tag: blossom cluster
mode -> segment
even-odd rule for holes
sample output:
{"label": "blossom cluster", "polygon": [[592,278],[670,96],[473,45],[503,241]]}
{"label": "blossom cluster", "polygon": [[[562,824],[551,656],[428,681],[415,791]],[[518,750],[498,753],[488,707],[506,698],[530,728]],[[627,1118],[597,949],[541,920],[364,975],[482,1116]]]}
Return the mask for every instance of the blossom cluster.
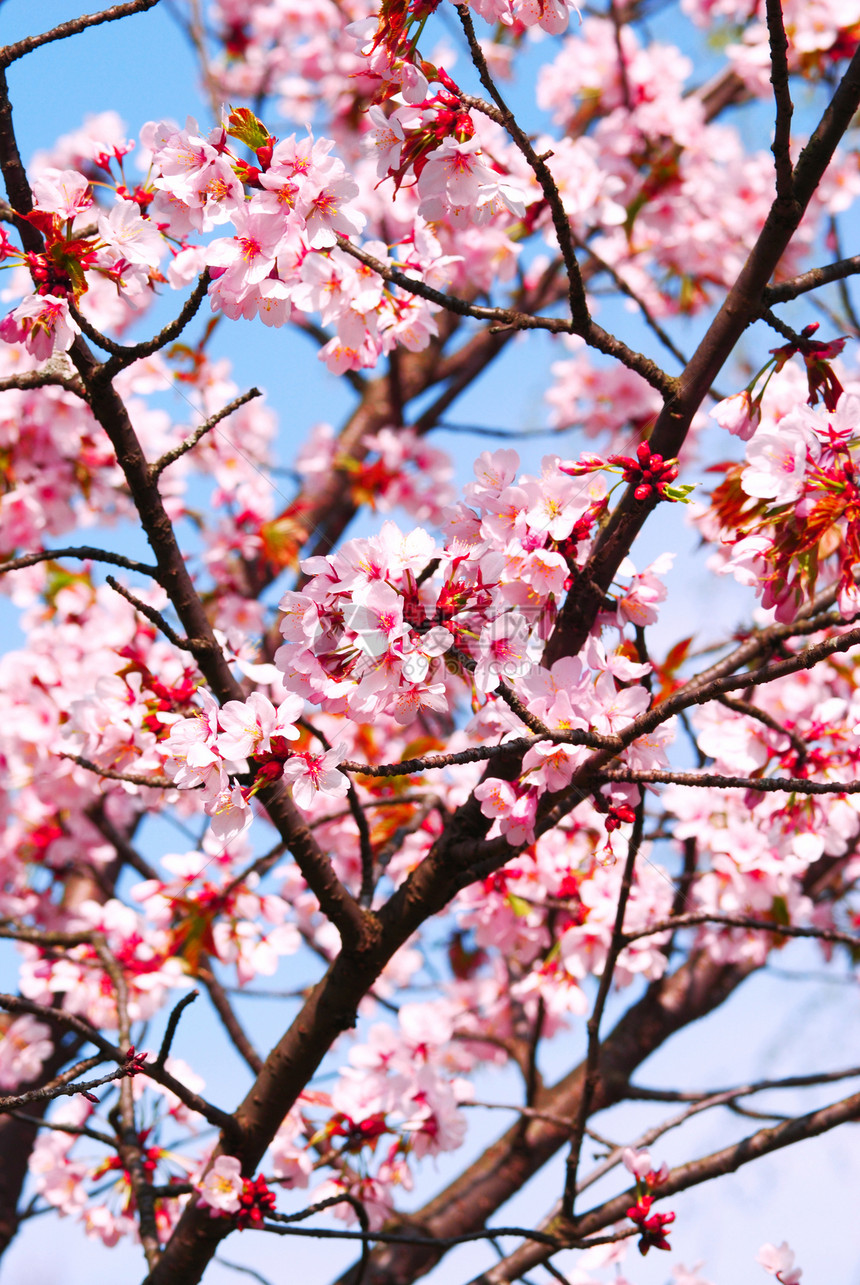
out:
{"label": "blossom cluster", "polygon": [[[725,545],[719,569],[748,585],[755,585],[765,607],[773,609],[778,620],[792,620],[803,603],[808,601],[823,579],[838,586],[840,611],[849,619],[860,609],[854,573],[860,556],[860,494],[855,481],[860,440],[860,400],[855,393],[842,395],[841,384],[822,405],[789,404],[778,390],[774,396],[735,408],[723,403],[714,412],[724,425],[746,438],[745,464],[725,467],[725,478],[712,495],[710,508],[701,520],[702,528]],[[809,400],[818,400],[814,389]]]}

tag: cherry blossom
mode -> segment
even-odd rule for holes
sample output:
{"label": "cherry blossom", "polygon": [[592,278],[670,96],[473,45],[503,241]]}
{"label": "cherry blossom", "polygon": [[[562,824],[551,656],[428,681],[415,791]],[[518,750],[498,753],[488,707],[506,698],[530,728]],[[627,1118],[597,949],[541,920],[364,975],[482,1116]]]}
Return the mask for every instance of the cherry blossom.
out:
{"label": "cherry blossom", "polygon": [[12,1090],[35,1079],[53,1048],[48,1027],[28,1014],[10,1022],[0,1037],[0,1087],[6,1090]]}
{"label": "cherry blossom", "polygon": [[770,1274],[774,1276],[785,1285],[796,1285],[802,1274],[802,1269],[794,1268],[794,1253],[789,1247],[787,1242],[783,1241],[780,1247],[775,1247],[772,1243],[767,1243],[762,1246],[756,1256],[756,1261]]}
{"label": "cherry blossom", "polygon": [[31,295],[13,310],[0,324],[0,337],[8,343],[21,342],[38,361],[45,361],[57,352],[65,352],[70,348],[80,328],[70,315],[67,299],[56,296]]}
{"label": "cherry blossom", "polygon": [[208,1207],[213,1217],[225,1214],[234,1214],[238,1212],[243,1185],[240,1162],[234,1156],[222,1155],[217,1157],[199,1187],[198,1204]]}

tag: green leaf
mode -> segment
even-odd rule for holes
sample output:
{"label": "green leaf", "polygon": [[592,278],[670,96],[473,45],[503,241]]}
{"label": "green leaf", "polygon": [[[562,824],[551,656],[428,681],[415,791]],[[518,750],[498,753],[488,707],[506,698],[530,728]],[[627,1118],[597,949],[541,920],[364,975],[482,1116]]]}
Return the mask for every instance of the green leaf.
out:
{"label": "green leaf", "polygon": [[248,146],[253,151],[267,144],[270,140],[269,132],[263,124],[249,108],[240,108],[231,110],[228,120],[227,134]]}
{"label": "green leaf", "polygon": [[690,494],[695,488],[695,484],[681,484],[676,486],[665,486],[663,493],[667,499],[676,502],[688,503]]}

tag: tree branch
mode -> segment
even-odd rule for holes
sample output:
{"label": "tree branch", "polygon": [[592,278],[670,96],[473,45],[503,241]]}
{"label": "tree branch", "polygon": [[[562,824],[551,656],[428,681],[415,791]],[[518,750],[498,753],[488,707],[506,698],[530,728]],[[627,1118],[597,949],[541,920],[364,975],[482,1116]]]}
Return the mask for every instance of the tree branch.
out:
{"label": "tree branch", "polygon": [[477,39],[468,5],[459,3],[455,5],[469,48],[472,61],[482,84],[494,102],[501,116],[501,123],[525,159],[537,179],[549,208],[568,279],[568,302],[571,318],[577,330],[587,330],[590,325],[590,316],[583,282],[573,243],[570,224],[557,187],[544,158],[537,155],[531,143],[502,97],[491,76],[483,50]]}
{"label": "tree branch", "polygon": [[[21,1012],[30,1013],[74,1030],[103,1053],[105,1057],[123,1067],[127,1060],[126,1055],[86,1021],[64,1010],[40,1004],[22,997],[0,993],[0,1008],[10,1012]],[[230,1136],[235,1136],[236,1122],[233,1116],[210,1103],[156,1064],[147,1062],[141,1066],[140,1071],[175,1094],[184,1104]]]}
{"label": "tree branch", "polygon": [[85,390],[79,378],[73,374],[65,375],[56,370],[43,368],[38,370],[22,372],[18,374],[0,378],[0,391],[28,391],[49,386],[59,386],[85,401],[87,400]]}
{"label": "tree branch", "polygon": [[764,307],[792,300],[800,295],[817,289],[824,285],[845,279],[860,272],[860,254],[815,268],[777,285],[768,287],[763,294]]}
{"label": "tree branch", "polygon": [[233,400],[220,410],[208,418],[193,431],[183,442],[166,452],[150,466],[151,475],[154,481],[169,466],[189,451],[210,431],[241,406],[263,395],[259,389],[253,387]]}
{"label": "tree branch", "polygon": [[155,625],[171,644],[181,650],[195,654],[195,643],[190,639],[180,637],[168,623],[160,612],[141,600],[117,581],[113,576],[108,575],[105,580],[111,588],[130,603],[138,612]]}
{"label": "tree branch", "polygon": [[772,151],[774,156],[777,200],[787,202],[793,200],[793,173],[790,152],[790,130],[793,108],[790,92],[788,64],[788,44],[783,17],[781,0],[766,0],[766,14],[771,60],[771,71],[770,80],[773,87],[776,113]]}
{"label": "tree branch", "polygon": [[[52,1101],[62,1096],[75,1096],[79,1094],[89,1094],[95,1089],[117,1080],[128,1080],[128,1073],[122,1067],[95,1080],[72,1083],[59,1083],[55,1080],[51,1085],[10,1096],[0,1096],[0,1114],[11,1112],[35,1102]],[[79,1074],[82,1065],[93,1066],[104,1060],[101,1056],[96,1056],[73,1068],[73,1074]]]}
{"label": "tree branch", "polygon": [[724,914],[716,912],[689,912],[658,921],[641,930],[623,934],[626,943],[663,932],[706,923],[714,923],[737,928],[768,932],[778,937],[811,938],[846,945],[854,951],[860,950],[860,937],[834,929],[794,926],[743,915]]}
{"label": "tree branch", "polygon": [[79,766],[96,774],[104,779],[121,781],[150,788],[165,789],[176,789],[175,782],[166,777],[152,776],[141,774],[127,773],[102,767],[84,757],[64,751],[58,751],[58,757],[73,762]]}
{"label": "tree branch", "polygon": [[582,1089],[566,1166],[563,1200],[563,1209],[566,1217],[572,1219],[574,1215],[578,1170],[585,1130],[597,1087],[599,1071],[600,1044],[599,1027],[614,975],[615,966],[625,944],[623,924],[632,885],[635,863],[641,845],[644,820],[644,797],[638,805],[619,890],[614,926],[593,1009],[587,1023],[587,1050]]}
{"label": "tree branch", "polygon": [[[661,1200],[725,1174],[734,1172],[752,1161],[782,1148],[824,1133],[848,1121],[860,1118],[860,1093],[825,1108],[762,1130],[724,1149],[673,1169],[655,1193]],[[623,1193],[589,1211],[570,1225],[561,1216],[549,1220],[547,1228],[558,1236],[568,1235],[570,1247],[577,1247],[582,1238],[624,1219],[628,1208],[638,1200],[635,1188]],[[469,1285],[504,1285],[517,1280],[527,1271],[545,1261],[547,1251],[532,1243],[521,1247],[507,1258],[473,1280]]]}
{"label": "tree branch", "polygon": [[741,789],[758,793],[768,793],[783,792],[804,795],[848,795],[860,793],[860,781],[842,782],[820,782],[802,778],[789,777],[755,778],[700,772],[673,772],[656,769],[638,770],[622,767],[615,769],[605,769],[601,775],[607,780],[648,784],[679,784],[696,788]]}
{"label": "tree branch", "polygon": [[156,578],[158,568],[109,551],[86,546],[49,549],[20,556],[0,564],[0,574],[67,557],[106,563]]}
{"label": "tree branch", "polygon": [[232,1007],[223,988],[210,968],[204,966],[197,969],[197,975],[206,987],[215,1009],[232,1043],[252,1072],[257,1076],[263,1067],[263,1060],[254,1048]]}

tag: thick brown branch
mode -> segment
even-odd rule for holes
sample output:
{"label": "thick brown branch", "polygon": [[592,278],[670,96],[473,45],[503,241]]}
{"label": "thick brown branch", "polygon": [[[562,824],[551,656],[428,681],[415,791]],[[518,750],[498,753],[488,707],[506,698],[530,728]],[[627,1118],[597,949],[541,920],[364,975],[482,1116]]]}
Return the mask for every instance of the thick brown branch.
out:
{"label": "thick brown branch", "polygon": [[793,199],[793,174],[790,153],[790,130],[793,108],[790,92],[788,64],[788,44],[783,17],[781,0],[766,0],[766,13],[771,59],[771,83],[773,87],[776,113],[772,151],[774,156],[777,196],[778,200],[789,201]]}

